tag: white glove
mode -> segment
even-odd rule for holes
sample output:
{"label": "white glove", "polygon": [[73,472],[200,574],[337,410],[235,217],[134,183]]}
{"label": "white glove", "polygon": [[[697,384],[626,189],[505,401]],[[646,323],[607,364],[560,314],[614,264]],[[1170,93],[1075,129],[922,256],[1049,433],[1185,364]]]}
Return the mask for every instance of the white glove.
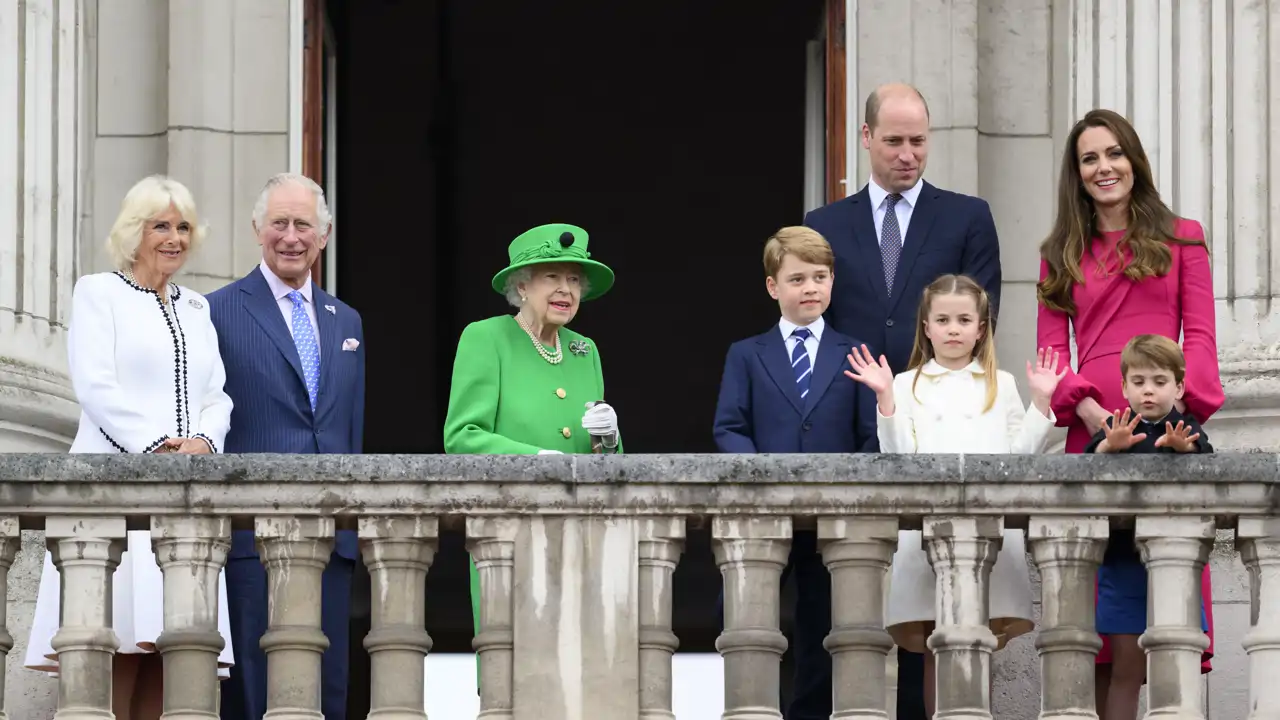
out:
{"label": "white glove", "polygon": [[555,455],[564,454],[560,451],[553,450],[547,449],[542,449],[536,454],[541,455]]}
{"label": "white glove", "polygon": [[603,402],[585,404],[587,409],[583,416],[582,427],[592,436],[604,438],[604,447],[611,448],[617,446],[618,422],[616,413],[611,406]]}

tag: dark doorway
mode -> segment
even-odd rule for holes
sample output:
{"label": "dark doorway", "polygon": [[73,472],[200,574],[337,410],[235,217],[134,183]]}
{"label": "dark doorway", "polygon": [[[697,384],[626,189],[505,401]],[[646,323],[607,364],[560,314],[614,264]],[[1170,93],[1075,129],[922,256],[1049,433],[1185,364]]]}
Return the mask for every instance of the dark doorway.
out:
{"label": "dark doorway", "polygon": [[617,408],[629,452],[712,452],[711,424],[725,351],[730,342],[762,331],[776,319],[776,307],[764,292],[759,250],[772,231],[803,219],[806,41],[816,37],[824,8],[821,0],[758,3],[749,7],[724,0],[503,2],[361,0],[336,4],[331,16],[338,49],[339,294],[362,313],[369,346],[365,452],[439,453],[455,342],[465,324],[510,310],[489,287],[489,278],[506,264],[506,244],[524,229],[547,222],[571,222],[589,230],[593,257],[611,265],[620,278],[611,294],[584,306],[573,327],[597,341],[604,361],[609,400]]}
{"label": "dark doorway", "polygon": [[[608,399],[617,409],[629,452],[714,452],[711,427],[725,351],[731,342],[763,331],[777,320],[777,306],[765,293],[760,250],[773,230],[802,221],[805,174],[806,43],[819,35],[824,0],[742,3],[725,0],[651,0],[647,2],[404,0],[328,0],[337,61],[338,294],[362,313],[368,348],[365,451],[373,453],[439,453],[456,339],[467,323],[512,310],[488,287],[491,276],[505,265],[507,243],[526,228],[549,222],[570,222],[589,230],[593,257],[613,266],[619,279],[610,295],[584,306],[573,327],[594,339],[602,350]],[[684,650],[710,651],[719,627],[715,596],[720,585],[705,531],[692,536],[676,575],[676,629]],[[437,652],[469,652],[471,625],[461,537],[446,537],[429,577],[429,627]]]}

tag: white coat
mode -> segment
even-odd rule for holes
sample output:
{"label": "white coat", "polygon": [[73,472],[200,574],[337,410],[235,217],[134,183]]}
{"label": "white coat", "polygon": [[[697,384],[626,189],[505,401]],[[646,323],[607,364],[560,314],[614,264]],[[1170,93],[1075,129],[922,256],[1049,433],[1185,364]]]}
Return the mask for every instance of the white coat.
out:
{"label": "white coat", "polygon": [[[202,438],[218,453],[229,428],[233,401],[224,391],[225,371],[207,301],[195,291],[171,283],[167,291],[169,302],[166,306],[155,291],[141,287],[121,273],[102,273],[81,277],[74,289],[68,339],[69,375],[82,411],[71,453],[150,453],[170,438]],[[154,643],[163,628],[163,577],[152,550],[150,531],[131,531],[113,583],[113,628],[123,653],[155,652]],[[47,552],[24,665],[32,669],[56,673],[58,665],[50,642],[60,623],[59,575]],[[226,644],[218,659],[223,677],[233,660],[224,576],[219,576],[219,625]]]}
{"label": "white coat", "polygon": [[[922,367],[918,381],[914,370],[896,375],[893,382],[895,411],[891,417],[878,416],[878,435],[882,453],[1040,453],[1056,420],[1029,405],[1024,408],[1012,374],[998,370],[995,405],[984,413],[987,375],[976,361],[959,370],[949,370],[932,360]],[[914,652],[924,652],[930,623],[936,622],[936,576],[923,548],[921,531],[901,531],[893,562],[886,624],[897,645]],[[1026,561],[1024,536],[1021,530],[1005,530],[1001,549],[990,576],[989,609],[990,625],[1001,648],[1011,638],[1034,629],[1030,576]]]}

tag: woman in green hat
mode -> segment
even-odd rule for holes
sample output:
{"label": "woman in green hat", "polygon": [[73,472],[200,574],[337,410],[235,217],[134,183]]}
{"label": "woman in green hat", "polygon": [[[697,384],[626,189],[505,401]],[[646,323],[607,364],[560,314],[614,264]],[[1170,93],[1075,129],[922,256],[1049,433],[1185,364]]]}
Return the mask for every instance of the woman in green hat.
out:
{"label": "woman in green hat", "polygon": [[[492,289],[504,295],[517,312],[472,323],[463,330],[456,352],[444,437],[446,454],[511,454],[618,453],[622,451],[615,410],[605,403],[600,357],[592,340],[566,328],[578,312],[580,302],[598,298],[613,286],[614,272],[589,256],[587,231],[569,224],[550,224],[534,228],[518,236],[509,246],[509,265],[492,278]],[[470,574],[473,615],[478,627],[480,590],[474,562]]]}

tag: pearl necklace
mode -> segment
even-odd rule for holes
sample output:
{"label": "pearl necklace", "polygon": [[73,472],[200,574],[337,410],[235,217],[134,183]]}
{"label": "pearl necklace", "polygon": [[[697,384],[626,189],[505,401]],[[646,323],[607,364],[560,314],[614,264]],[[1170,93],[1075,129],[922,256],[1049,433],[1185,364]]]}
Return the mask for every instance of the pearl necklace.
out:
{"label": "pearl necklace", "polygon": [[156,294],[160,298],[162,305],[168,305],[168,283],[165,284],[164,293],[151,288],[146,288],[137,281],[135,275],[131,269],[126,269],[121,272],[128,281],[138,287],[143,288]]}
{"label": "pearl necklace", "polygon": [[557,330],[555,337],[555,348],[554,352],[549,352],[537,337],[532,328],[526,321],[522,315],[517,313],[515,317],[519,326],[526,332],[535,348],[544,360],[550,364],[557,365],[562,362],[563,356],[560,338]]}

